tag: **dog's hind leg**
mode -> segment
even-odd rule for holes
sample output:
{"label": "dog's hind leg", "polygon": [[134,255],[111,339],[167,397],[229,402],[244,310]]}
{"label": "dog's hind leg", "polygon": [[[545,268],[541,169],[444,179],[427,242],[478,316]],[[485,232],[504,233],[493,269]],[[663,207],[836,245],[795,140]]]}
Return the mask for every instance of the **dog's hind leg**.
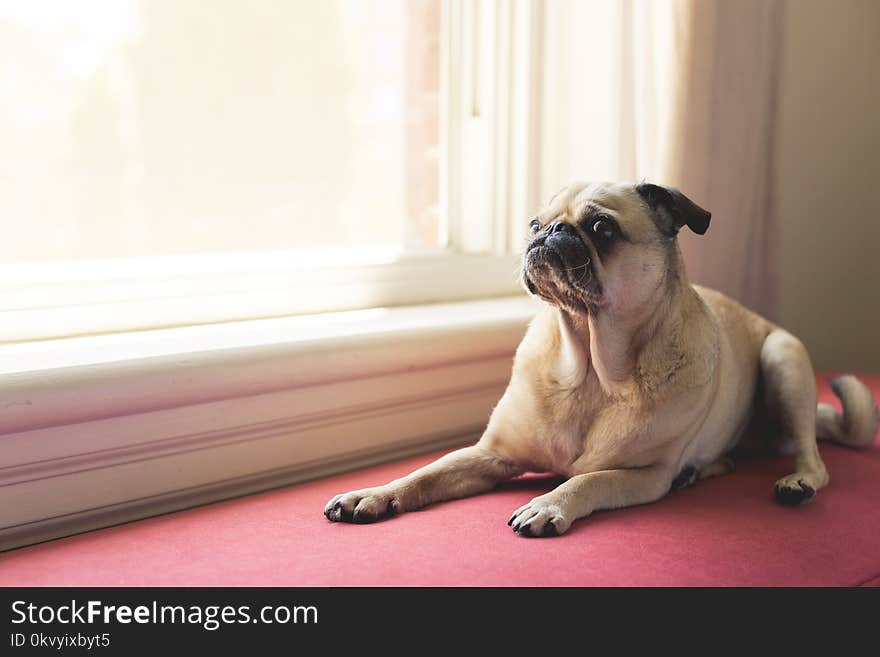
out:
{"label": "dog's hind leg", "polygon": [[781,504],[794,505],[808,502],[819,489],[827,485],[829,478],[817,448],[816,429],[817,395],[813,370],[807,350],[798,339],[782,329],[776,329],[769,334],[763,344],[760,355],[760,362],[765,388],[765,401],[772,418],[778,421],[784,439],[792,443],[796,460],[796,471],[778,480],[775,486],[775,497]]}
{"label": "dog's hind leg", "polygon": [[688,466],[683,469],[673,481],[671,486],[672,490],[676,490],[694,485],[698,481],[730,473],[735,470],[735,464],[733,459],[729,456],[723,456],[715,461],[701,467],[699,469],[693,466]]}
{"label": "dog's hind leg", "polygon": [[702,480],[727,474],[735,471],[735,463],[732,457],[728,456],[723,456],[715,461],[706,465],[699,469],[698,474],[698,480]]}

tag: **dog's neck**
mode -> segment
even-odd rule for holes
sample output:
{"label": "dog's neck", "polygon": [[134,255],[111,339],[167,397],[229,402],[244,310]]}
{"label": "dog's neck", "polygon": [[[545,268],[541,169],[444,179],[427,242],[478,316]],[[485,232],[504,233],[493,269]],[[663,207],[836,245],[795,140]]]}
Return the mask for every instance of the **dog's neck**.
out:
{"label": "dog's neck", "polygon": [[585,380],[590,367],[589,337],[590,333],[588,322],[585,314],[573,313],[557,307],[557,312],[559,327],[559,346],[558,359],[555,376],[560,385],[566,388],[575,388],[580,386]]}
{"label": "dog's neck", "polygon": [[605,392],[610,395],[623,394],[634,385],[642,390],[654,387],[657,381],[667,380],[682,363],[683,356],[676,336],[695,303],[699,303],[696,293],[681,272],[671,284],[659,290],[653,303],[645,304],[645,310],[639,314],[622,317],[609,310],[586,314],[557,309],[560,344],[556,379],[565,387],[576,387],[583,384],[591,368]]}

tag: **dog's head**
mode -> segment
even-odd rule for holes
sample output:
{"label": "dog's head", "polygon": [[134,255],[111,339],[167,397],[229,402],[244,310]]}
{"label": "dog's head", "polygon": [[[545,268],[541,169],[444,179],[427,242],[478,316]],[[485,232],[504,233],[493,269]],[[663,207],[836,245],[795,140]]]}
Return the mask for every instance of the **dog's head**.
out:
{"label": "dog's head", "polygon": [[676,246],[676,234],[685,225],[698,234],[706,233],[711,215],[675,189],[652,184],[604,184],[574,184],[558,193],[551,201],[548,208],[530,222],[530,238],[523,260],[523,282],[529,292],[571,312],[596,314],[607,308],[621,315],[644,309],[666,286],[677,285],[681,268],[680,253]]}

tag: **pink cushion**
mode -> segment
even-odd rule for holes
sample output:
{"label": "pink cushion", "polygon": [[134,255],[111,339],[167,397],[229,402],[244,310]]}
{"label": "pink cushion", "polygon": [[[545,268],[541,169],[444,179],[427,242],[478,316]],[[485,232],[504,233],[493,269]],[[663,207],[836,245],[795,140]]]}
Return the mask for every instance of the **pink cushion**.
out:
{"label": "pink cushion", "polygon": [[[442,504],[371,526],[328,523],[321,511],[332,494],[387,481],[435,458],[431,455],[46,543],[0,555],[0,585],[254,585],[258,586],[431,585],[880,585],[880,447],[876,444],[861,452],[823,443],[821,451],[833,480],[807,507],[785,508],[773,501],[773,481],[793,470],[792,458],[768,458],[742,463],[736,472],[671,494],[656,504],[602,513],[576,523],[566,535],[552,539],[527,539],[516,536],[505,523],[512,511],[549,487],[547,477],[528,476],[488,495]],[[876,395],[880,395],[880,376],[865,376]],[[822,400],[832,399],[824,381],[820,385]]]}

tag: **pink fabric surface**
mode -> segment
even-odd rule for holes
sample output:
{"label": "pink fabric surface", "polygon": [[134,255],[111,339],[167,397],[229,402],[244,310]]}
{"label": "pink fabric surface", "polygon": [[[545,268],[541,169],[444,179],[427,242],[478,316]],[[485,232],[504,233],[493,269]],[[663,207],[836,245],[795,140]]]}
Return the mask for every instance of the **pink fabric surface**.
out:
{"label": "pink fabric surface", "polygon": [[[554,539],[527,539],[516,536],[505,523],[512,511],[554,483],[546,477],[529,476],[483,496],[441,504],[370,526],[328,523],[321,511],[332,494],[388,481],[436,458],[433,454],[279,490],[144,520],[0,554],[0,585],[190,586],[239,585],[266,586],[390,586],[749,585],[880,585],[880,446],[858,451],[823,443],[821,450],[833,481],[806,507],[786,508],[773,501],[773,481],[793,470],[792,458],[764,458],[742,462],[735,473],[677,491],[655,504],[601,513],[577,522],[567,534]],[[862,377],[880,395],[880,376]],[[832,397],[823,381],[820,397],[827,402]]]}

